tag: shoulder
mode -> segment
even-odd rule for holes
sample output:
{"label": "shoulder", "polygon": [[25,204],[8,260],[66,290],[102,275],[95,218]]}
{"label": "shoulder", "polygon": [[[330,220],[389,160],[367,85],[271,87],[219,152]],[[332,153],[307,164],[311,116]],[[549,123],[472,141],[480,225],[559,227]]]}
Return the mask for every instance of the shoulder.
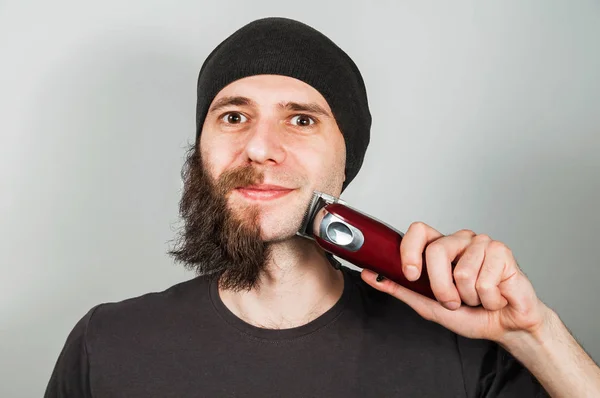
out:
{"label": "shoulder", "polygon": [[92,368],[96,368],[98,377],[125,359],[141,352],[147,352],[161,343],[165,336],[178,337],[181,325],[186,326],[193,313],[201,315],[203,300],[208,301],[208,286],[210,279],[205,277],[199,277],[174,285],[163,291],[150,293],[116,302],[101,303],[88,310],[77,322],[69,334],[57,360],[45,393],[47,397],[64,396],[91,397],[90,374]]}
{"label": "shoulder", "polygon": [[550,397],[544,389],[539,382],[528,369],[503,347],[496,343],[488,340],[469,339],[461,336],[457,336],[457,345],[461,359],[466,390],[470,396],[503,396],[510,397],[514,396],[525,397]]}
{"label": "shoulder", "polygon": [[101,313],[102,316],[119,315],[135,316],[148,310],[156,311],[162,309],[166,306],[170,306],[174,304],[182,304],[192,299],[201,297],[206,294],[209,281],[208,277],[195,277],[195,278],[175,284],[162,291],[150,292],[137,296],[114,302],[108,302],[102,303],[96,306],[96,310],[93,318],[97,318]]}
{"label": "shoulder", "polygon": [[351,281],[353,287],[358,293],[354,295],[363,311],[370,330],[389,344],[394,342],[407,343],[415,346],[419,351],[418,356],[425,357],[431,352],[431,359],[436,363],[445,361],[451,357],[455,358],[463,377],[465,389],[468,397],[483,396],[535,396],[546,397],[547,395],[529,371],[508,352],[496,343],[488,340],[467,338],[459,335],[434,322],[426,320],[418,315],[413,309],[403,302],[387,294],[376,290],[361,279],[360,272],[346,267],[344,271]]}
{"label": "shoulder", "polygon": [[132,335],[141,330],[148,331],[175,323],[181,319],[186,319],[191,312],[203,310],[203,303],[209,302],[208,287],[211,280],[207,277],[197,277],[190,280],[176,284],[162,291],[152,292],[115,302],[107,302],[96,305],[88,312],[80,322],[85,324],[86,341],[91,344],[108,336],[115,337]]}

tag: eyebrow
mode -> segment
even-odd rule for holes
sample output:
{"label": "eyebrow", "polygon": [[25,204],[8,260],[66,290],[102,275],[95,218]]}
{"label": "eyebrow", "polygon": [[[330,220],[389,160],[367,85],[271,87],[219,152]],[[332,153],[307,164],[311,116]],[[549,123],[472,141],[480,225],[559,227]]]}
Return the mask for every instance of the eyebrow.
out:
{"label": "eyebrow", "polygon": [[307,103],[287,102],[283,102],[279,104],[280,107],[291,111],[300,112],[309,112],[314,114],[321,115],[327,117],[331,117],[330,113],[325,109],[316,103]]}
{"label": "eyebrow", "polygon": [[[320,105],[316,103],[281,102],[280,101],[279,107],[290,111],[299,112],[308,112],[327,117],[331,117],[330,113]],[[256,107],[256,103],[249,98],[241,96],[227,96],[216,101],[210,109],[208,113],[212,113],[229,106],[245,106]]]}
{"label": "eyebrow", "polygon": [[238,96],[227,96],[229,97],[224,97],[216,101],[210,109],[209,114],[223,108],[230,106],[256,106],[255,102],[250,99],[246,97]]}

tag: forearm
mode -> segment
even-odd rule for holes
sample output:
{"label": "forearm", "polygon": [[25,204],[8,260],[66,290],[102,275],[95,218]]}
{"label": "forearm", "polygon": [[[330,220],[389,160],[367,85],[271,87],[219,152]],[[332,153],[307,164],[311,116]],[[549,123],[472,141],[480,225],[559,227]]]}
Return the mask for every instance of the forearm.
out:
{"label": "forearm", "polygon": [[600,369],[569,332],[556,313],[548,309],[544,326],[534,333],[516,334],[507,337],[501,344],[532,373],[552,397],[600,397]]}

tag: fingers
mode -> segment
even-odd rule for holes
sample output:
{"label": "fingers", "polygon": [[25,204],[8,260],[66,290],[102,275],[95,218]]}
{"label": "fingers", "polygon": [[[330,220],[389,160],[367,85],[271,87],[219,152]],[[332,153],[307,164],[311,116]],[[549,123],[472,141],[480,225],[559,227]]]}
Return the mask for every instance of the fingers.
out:
{"label": "fingers", "polygon": [[[406,303],[424,318],[438,323],[464,336],[499,341],[506,336],[507,330],[536,330],[544,318],[544,305],[537,297],[531,283],[519,268],[508,246],[485,235],[477,235],[469,230],[462,230],[447,236],[422,223],[414,223],[409,227],[400,244],[400,252],[403,271],[408,280],[416,280],[421,272],[426,272],[435,298],[434,300],[411,290],[391,280],[377,278],[377,274],[366,269],[361,272],[363,280],[378,290],[389,294]],[[417,275],[410,275],[409,266],[417,267]],[[422,269],[425,261],[427,270]],[[461,301],[468,305],[461,307]]]}
{"label": "fingers", "polygon": [[[481,304],[485,309],[492,311],[504,308],[508,303],[507,298],[501,294],[501,283],[511,277],[508,273],[518,271],[510,250],[500,242],[494,241],[486,235],[476,235],[472,230],[462,230],[448,236],[443,236],[440,232],[421,222],[416,222],[409,227],[400,244],[400,252],[403,271],[407,279],[413,281],[419,278],[423,270],[423,258],[427,265],[427,273],[434,296],[446,309],[457,310],[463,302],[472,308]],[[453,261],[457,265],[453,269]]]}
{"label": "fingers", "polygon": [[461,296],[457,288],[454,283],[452,267],[452,261],[461,256],[470,243],[474,234],[472,231],[463,230],[452,235],[441,238],[435,241],[428,246],[426,250],[427,273],[429,277],[432,290],[437,300],[448,309],[455,310],[459,308],[461,304]]}
{"label": "fingers", "polygon": [[487,235],[476,235],[473,239],[471,243],[466,249],[458,261],[453,273],[456,287],[463,302],[470,306],[479,306],[481,302],[476,288],[476,284],[480,270],[485,258],[485,253],[487,246],[491,240]]}
{"label": "fingers", "polygon": [[415,222],[409,226],[400,244],[400,255],[404,276],[410,281],[415,281],[420,277],[423,263],[423,254],[428,243],[443,236],[440,232],[436,230],[424,223],[420,222]]}
{"label": "fingers", "polygon": [[487,338],[487,334],[495,332],[489,328],[488,316],[483,308],[462,307],[457,310],[451,311],[443,307],[438,302],[397,284],[387,279],[377,280],[377,274],[369,270],[365,269],[361,273],[361,278],[367,283],[378,290],[391,295],[407,304],[423,318],[440,324],[454,332],[470,338]]}
{"label": "fingers", "polygon": [[499,242],[493,241],[488,244],[484,261],[480,271],[479,276],[475,285],[478,294],[482,304],[485,308],[492,311],[499,310],[506,306],[508,302],[502,295],[499,286],[502,281],[508,277],[505,271],[508,271],[508,260],[513,257],[508,254],[503,244]]}

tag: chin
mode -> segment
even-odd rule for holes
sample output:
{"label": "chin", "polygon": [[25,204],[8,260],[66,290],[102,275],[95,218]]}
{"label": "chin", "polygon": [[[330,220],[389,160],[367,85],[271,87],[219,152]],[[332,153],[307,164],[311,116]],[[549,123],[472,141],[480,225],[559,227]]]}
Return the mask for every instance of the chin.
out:
{"label": "chin", "polygon": [[284,217],[273,217],[270,215],[262,215],[260,223],[261,235],[262,240],[266,242],[278,242],[290,239],[296,236],[296,234],[300,227],[301,221],[301,217]]}

